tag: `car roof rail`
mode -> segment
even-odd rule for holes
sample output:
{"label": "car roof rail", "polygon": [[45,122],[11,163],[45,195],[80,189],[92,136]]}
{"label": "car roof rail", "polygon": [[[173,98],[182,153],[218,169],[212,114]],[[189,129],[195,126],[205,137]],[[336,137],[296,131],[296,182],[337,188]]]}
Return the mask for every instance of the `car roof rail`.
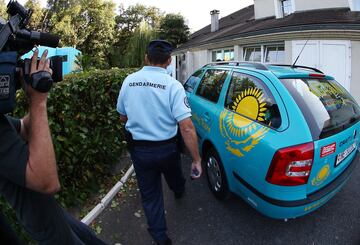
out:
{"label": "car roof rail", "polygon": [[204,67],[208,66],[225,65],[233,66],[248,67],[257,69],[262,70],[268,70],[268,68],[264,64],[256,62],[237,61],[219,61],[217,62],[212,62],[203,66]]}
{"label": "car roof rail", "polygon": [[305,66],[300,65],[296,65],[280,64],[270,64],[267,66],[277,66],[286,67],[297,68],[301,68],[305,69],[312,70],[318,73],[325,74],[322,71],[316,68]]}

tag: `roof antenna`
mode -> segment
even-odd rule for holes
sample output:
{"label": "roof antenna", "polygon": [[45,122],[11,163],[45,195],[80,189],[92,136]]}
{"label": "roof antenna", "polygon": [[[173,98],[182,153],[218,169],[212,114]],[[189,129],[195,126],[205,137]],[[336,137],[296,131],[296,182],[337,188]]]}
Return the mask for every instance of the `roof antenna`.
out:
{"label": "roof antenna", "polygon": [[301,55],[304,49],[312,35],[312,33],[310,33],[309,37],[306,41],[300,52],[295,61],[292,65],[292,66],[290,67],[295,68],[296,63]]}

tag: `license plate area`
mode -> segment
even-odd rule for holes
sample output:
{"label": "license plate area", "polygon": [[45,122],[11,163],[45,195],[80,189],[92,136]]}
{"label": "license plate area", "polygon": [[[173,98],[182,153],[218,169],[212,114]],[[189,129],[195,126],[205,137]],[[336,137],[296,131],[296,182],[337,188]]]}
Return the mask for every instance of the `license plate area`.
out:
{"label": "license plate area", "polygon": [[335,167],[336,167],[352,153],[356,148],[356,143],[354,143],[351,145],[346,149],[342,152],[337,155],[335,163]]}

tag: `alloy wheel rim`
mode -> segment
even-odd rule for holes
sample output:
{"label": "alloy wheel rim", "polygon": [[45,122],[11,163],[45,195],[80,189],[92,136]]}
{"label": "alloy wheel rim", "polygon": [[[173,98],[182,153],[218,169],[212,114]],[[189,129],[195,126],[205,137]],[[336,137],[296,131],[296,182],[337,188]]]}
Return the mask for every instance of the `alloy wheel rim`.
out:
{"label": "alloy wheel rim", "polygon": [[218,161],[212,156],[211,155],[208,159],[207,164],[208,176],[210,184],[214,191],[218,192],[221,188],[221,184],[222,180],[221,173]]}

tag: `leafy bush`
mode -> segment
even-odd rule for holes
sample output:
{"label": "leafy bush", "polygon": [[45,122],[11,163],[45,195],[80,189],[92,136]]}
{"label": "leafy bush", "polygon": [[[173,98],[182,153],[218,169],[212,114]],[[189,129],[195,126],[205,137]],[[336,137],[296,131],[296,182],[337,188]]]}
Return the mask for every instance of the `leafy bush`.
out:
{"label": "leafy bush", "polygon": [[[54,144],[62,187],[61,191],[57,197],[61,204],[65,207],[82,205],[92,192],[97,190],[99,183],[109,172],[109,168],[114,164],[121,154],[124,149],[124,139],[118,113],[116,110],[116,102],[121,85],[126,76],[135,70],[127,69],[113,69],[104,71],[96,70],[67,76],[63,82],[56,84],[49,95],[48,104],[48,112],[49,122]],[[16,114],[21,117],[27,107],[24,95],[22,94],[18,103]]]}
{"label": "leafy bush", "polygon": [[[97,191],[101,182],[110,175],[110,168],[118,159],[125,148],[122,126],[119,120],[119,115],[116,110],[116,102],[121,85],[124,79],[129,73],[134,72],[134,69],[115,69],[102,71],[96,70],[67,76],[64,81],[55,85],[50,92],[48,102],[48,117],[57,159],[58,170],[62,188],[57,197],[63,207],[81,207],[91,194]],[[14,115],[18,117],[24,116],[28,107],[26,98],[23,92],[18,92],[17,97],[17,106]],[[14,220],[8,212],[8,208],[2,201],[1,206],[10,220]]]}

